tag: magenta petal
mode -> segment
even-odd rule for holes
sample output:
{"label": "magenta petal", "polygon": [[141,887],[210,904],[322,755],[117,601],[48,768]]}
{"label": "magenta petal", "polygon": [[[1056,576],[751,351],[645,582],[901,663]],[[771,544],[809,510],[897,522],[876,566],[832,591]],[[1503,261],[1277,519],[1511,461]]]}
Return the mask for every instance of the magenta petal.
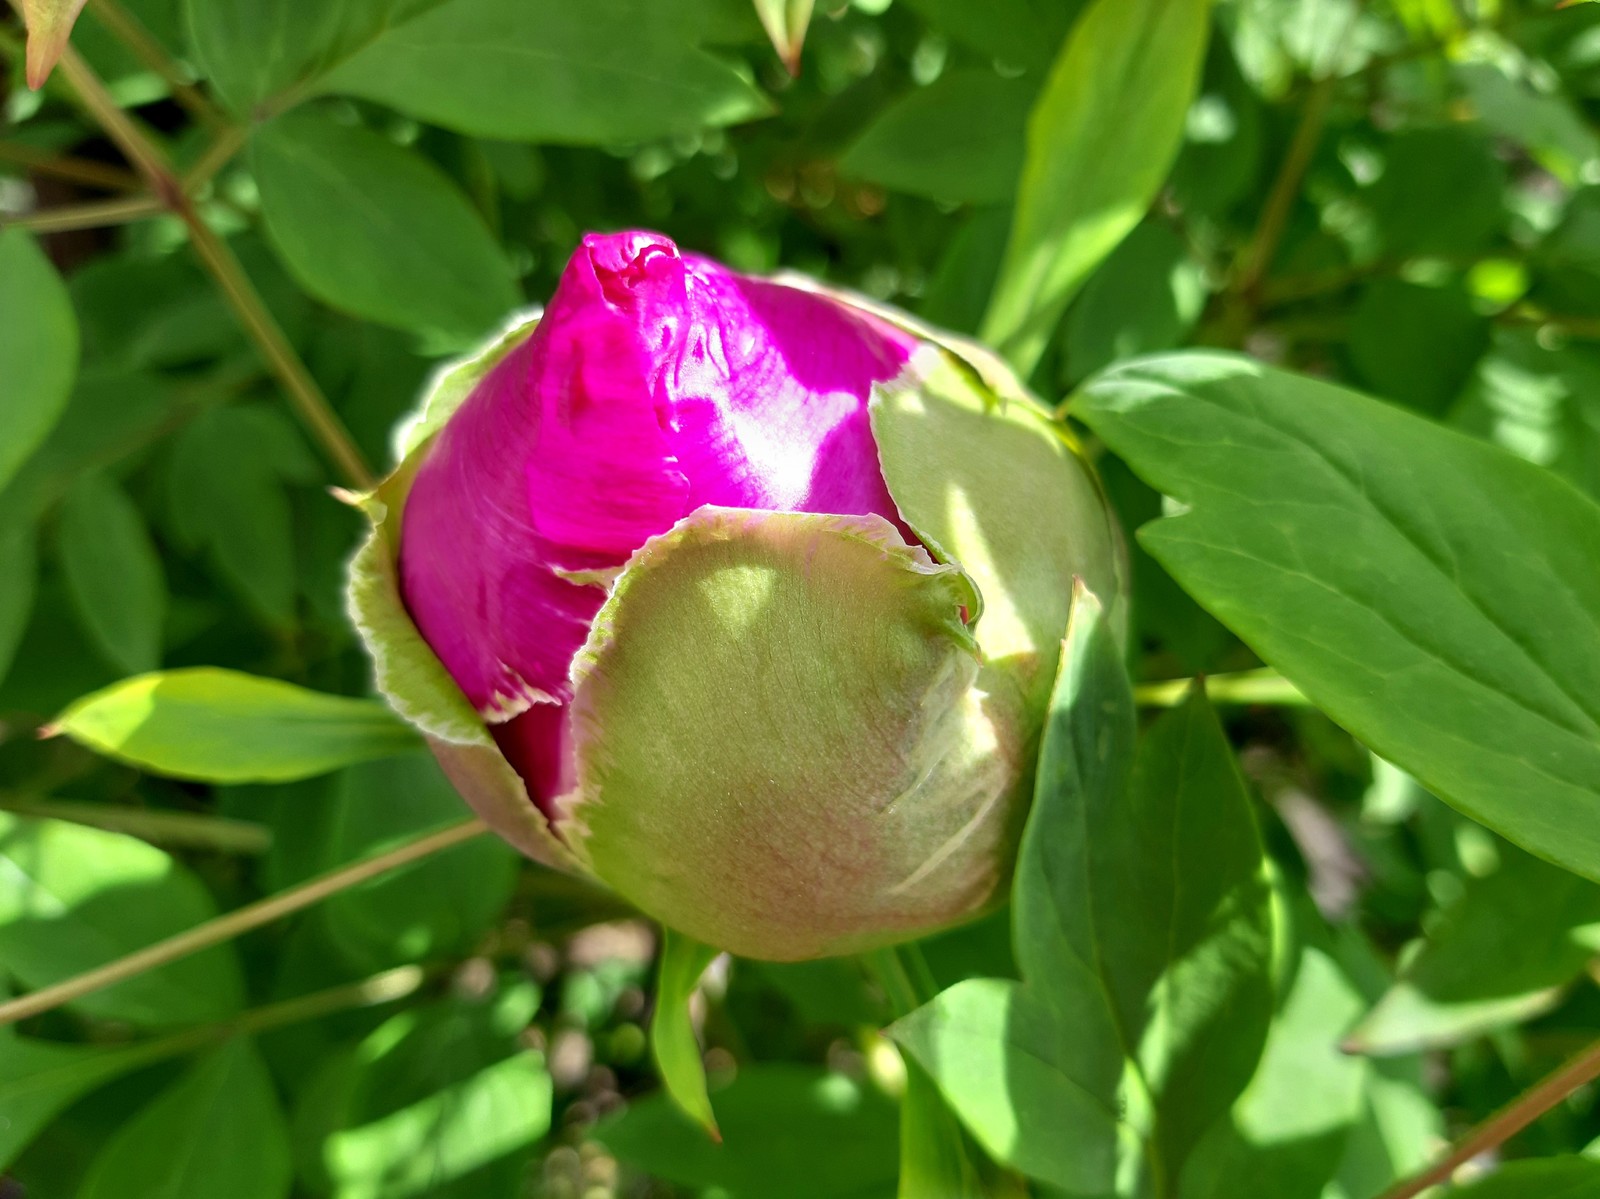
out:
{"label": "magenta petal", "polygon": [[705,258],[684,256],[659,234],[629,232],[585,237],[536,330],[491,370],[428,446],[405,505],[400,556],[402,591],[417,627],[481,715],[501,725],[496,736],[538,800],[546,803],[566,785],[565,704],[572,698],[568,671],[606,594],[602,586],[574,584],[560,572],[618,568],[647,540],[703,505],[899,518],[883,479],[866,409],[873,385],[903,372],[916,342],[901,330],[822,295],[736,274]]}
{"label": "magenta petal", "polygon": [[898,517],[882,476],[866,410],[872,384],[892,378],[902,370],[916,344],[905,334],[867,315],[844,308],[825,296],[736,274],[705,258],[688,257],[690,315],[673,386],[677,426],[673,446],[690,487],[690,510],[706,504],[773,510]]}

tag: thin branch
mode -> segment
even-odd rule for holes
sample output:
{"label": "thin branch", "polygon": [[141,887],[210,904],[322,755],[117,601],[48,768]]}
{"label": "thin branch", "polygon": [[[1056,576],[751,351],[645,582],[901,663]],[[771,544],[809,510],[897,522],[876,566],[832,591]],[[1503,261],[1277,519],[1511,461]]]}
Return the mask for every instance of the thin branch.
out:
{"label": "thin branch", "polygon": [[91,202],[38,211],[7,219],[3,223],[7,226],[15,226],[41,233],[54,233],[114,226],[165,215],[170,209],[154,196],[133,196],[125,198]]}
{"label": "thin branch", "polygon": [[[1310,702],[1292,683],[1270,668],[1218,674],[1205,677],[1205,685],[1208,698],[1217,703],[1305,706]],[[1135,686],[1135,700],[1142,707],[1171,707],[1183,702],[1194,684],[1193,679],[1176,679]]]}
{"label": "thin branch", "polygon": [[127,834],[158,844],[179,845],[235,854],[254,855],[266,852],[272,845],[272,830],[260,824],[203,814],[134,807],[125,805],[25,797],[0,797],[0,809],[21,815],[61,820]]}
{"label": "thin branch", "polygon": [[396,869],[483,835],[488,828],[481,820],[472,819],[418,837],[383,852],[336,869],[286,891],[245,906],[104,965],[0,1005],[0,1026],[46,1012],[112,985],[252,931]]}
{"label": "thin branch", "polygon": [[[218,284],[237,317],[284,388],[294,409],[350,486],[365,492],[375,486],[375,477],[354,442],[234,255],[203,219],[162,148],[119,107],[94,72],[70,45],[60,59],[59,70],[91,113],[149,183],[153,194],[186,224],[195,251]],[[208,155],[203,159],[210,170],[220,166],[227,158]]]}
{"label": "thin branch", "polygon": [[119,167],[86,159],[57,154],[18,142],[0,142],[0,161],[20,166],[32,173],[99,188],[126,192],[139,190],[143,183],[137,175]]}
{"label": "thin branch", "polygon": [[1553,1108],[1578,1089],[1600,1077],[1600,1041],[1596,1041],[1570,1061],[1460,1138],[1442,1158],[1422,1172],[1399,1183],[1383,1194],[1379,1199],[1412,1199],[1434,1185],[1446,1181],[1460,1166],[1501,1145]]}
{"label": "thin branch", "polygon": [[410,997],[426,982],[432,972],[414,964],[391,969],[352,984],[345,984],[251,1009],[234,1017],[109,1050],[131,1055],[136,1068],[177,1057],[241,1034],[255,1034],[344,1011],[392,1003]]}
{"label": "thin branch", "polygon": [[116,0],[90,0],[90,8],[111,33],[138,58],[167,84],[173,99],[202,123],[213,129],[220,129],[229,124],[226,116],[205,96],[190,83],[186,74],[161,43],[144,26],[139,20]]}
{"label": "thin branch", "polygon": [[1254,307],[1263,280],[1277,253],[1304,179],[1322,135],[1337,80],[1329,76],[1317,81],[1308,95],[1300,119],[1270,191],[1254,236],[1242,255],[1236,289]]}

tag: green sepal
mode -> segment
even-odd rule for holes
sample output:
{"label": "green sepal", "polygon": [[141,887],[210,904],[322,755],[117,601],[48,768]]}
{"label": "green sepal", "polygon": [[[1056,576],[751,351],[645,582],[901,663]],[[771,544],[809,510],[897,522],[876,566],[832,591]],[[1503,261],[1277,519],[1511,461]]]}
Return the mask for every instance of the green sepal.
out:
{"label": "green sepal", "polygon": [[706,969],[718,954],[718,950],[664,927],[654,1008],[650,1025],[652,1051],[665,1088],[679,1108],[703,1127],[713,1139],[720,1142],[721,1138],[709,1097],[703,1060],[690,1017],[689,1003]]}
{"label": "green sepal", "polygon": [[650,915],[707,943],[752,958],[793,961],[890,943],[975,916],[1002,896],[1020,824],[1021,745],[1013,728],[991,715],[988,698],[974,686],[980,655],[962,616],[977,603],[972,583],[959,568],[938,563],[881,519],[705,507],[645,544],[625,568],[575,663],[572,719],[578,786],[557,812],[563,837],[594,873]]}

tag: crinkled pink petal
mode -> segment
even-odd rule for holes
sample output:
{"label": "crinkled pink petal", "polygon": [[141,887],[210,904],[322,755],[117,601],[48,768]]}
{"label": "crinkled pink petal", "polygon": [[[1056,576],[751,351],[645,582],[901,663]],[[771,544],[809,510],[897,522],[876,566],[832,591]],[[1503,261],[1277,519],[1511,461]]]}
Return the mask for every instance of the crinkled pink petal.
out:
{"label": "crinkled pink petal", "polygon": [[568,670],[605,595],[600,586],[574,584],[557,572],[620,566],[645,541],[703,504],[899,518],[884,482],[866,411],[872,385],[902,372],[916,343],[900,330],[820,295],[734,273],[707,259],[681,255],[670,240],[648,232],[586,236],[535,332],[492,370],[429,446],[404,509],[400,566],[404,598],[421,632],[477,709],[497,726],[497,739],[542,806],[568,785],[564,704],[572,697]]}

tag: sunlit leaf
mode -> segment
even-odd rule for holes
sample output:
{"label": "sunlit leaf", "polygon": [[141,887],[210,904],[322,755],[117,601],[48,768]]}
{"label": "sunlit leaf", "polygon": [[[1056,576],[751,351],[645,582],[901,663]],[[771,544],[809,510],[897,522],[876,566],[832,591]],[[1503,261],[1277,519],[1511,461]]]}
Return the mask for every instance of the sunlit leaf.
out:
{"label": "sunlit leaf", "polygon": [[404,752],[418,744],[416,735],[378,702],[317,692],[285,682],[216,668],[197,667],[133,677],[74,702],[50,727],[99,752],[159,774],[215,782],[287,781],[321,774],[352,763]]}

